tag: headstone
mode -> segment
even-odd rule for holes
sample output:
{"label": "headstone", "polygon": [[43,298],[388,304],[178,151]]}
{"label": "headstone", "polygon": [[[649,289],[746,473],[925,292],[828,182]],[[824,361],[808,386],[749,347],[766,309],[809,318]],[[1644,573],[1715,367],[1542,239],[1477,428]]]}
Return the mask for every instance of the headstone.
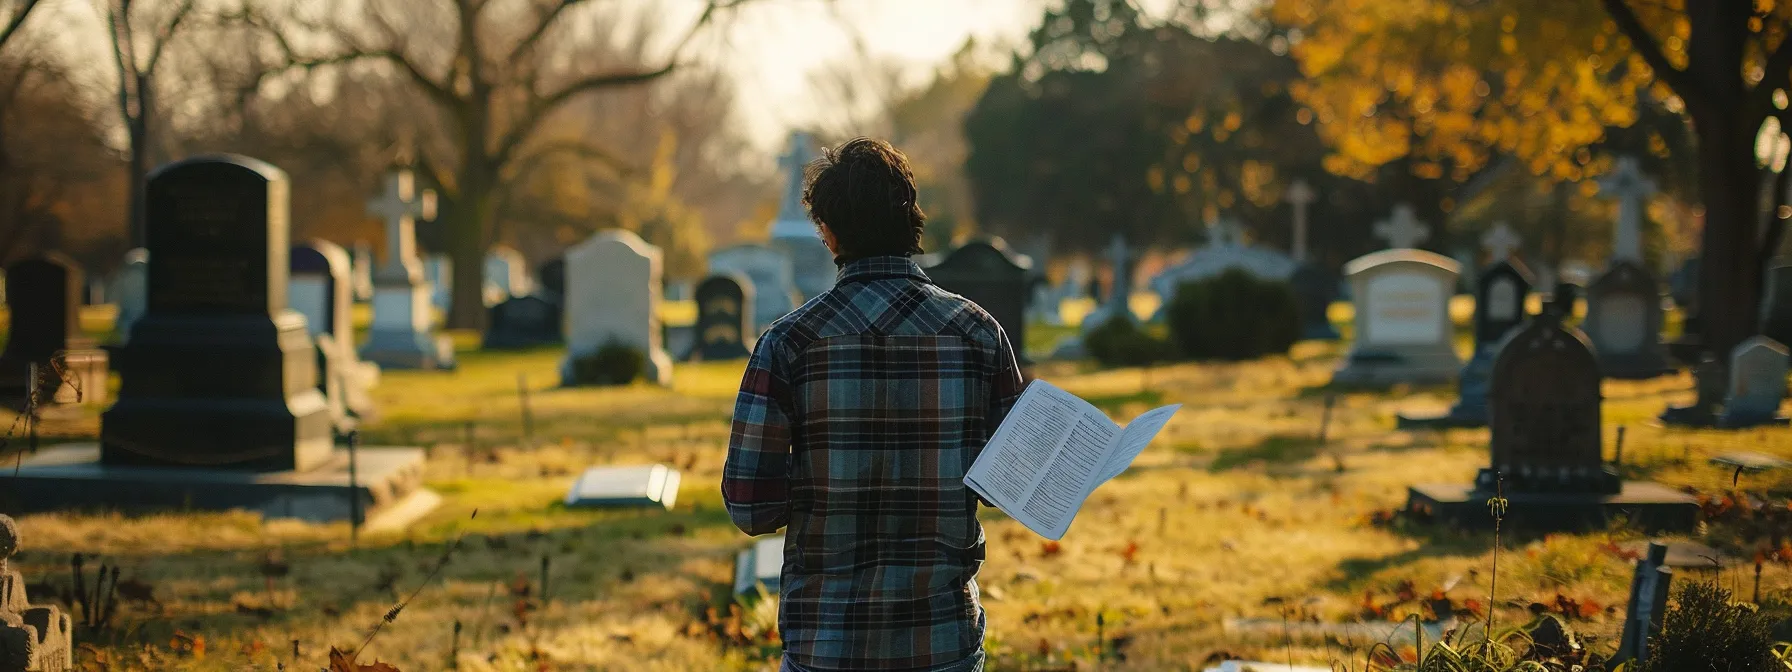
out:
{"label": "headstone", "polygon": [[318,386],[325,396],[338,434],[345,434],[355,428],[359,419],[369,416],[373,410],[371,388],[377,384],[379,373],[377,365],[359,360],[354,344],[352,259],[346,250],[328,241],[316,240],[291,248],[289,289],[291,308],[304,315],[318,355]]}
{"label": "headstone", "polygon": [[451,309],[452,301],[453,261],[448,255],[436,254],[428,257],[424,262],[424,281],[430,289],[430,303],[437,310],[446,312]]}
{"label": "headstone", "polygon": [[569,352],[561,365],[562,381],[568,385],[577,384],[574,363],[579,359],[594,354],[606,345],[613,343],[635,347],[645,356],[644,377],[655,384],[670,385],[673,363],[663,347],[658,312],[661,288],[661,251],[632,232],[624,230],[610,230],[598,234],[568,250],[566,256],[565,334]]}
{"label": "headstone", "polygon": [[1668,546],[1652,541],[1648,546],[1646,554],[1636,562],[1618,652],[1607,662],[1614,666],[1628,661],[1645,662],[1649,654],[1649,641],[1659,633],[1667,609],[1673,572],[1667,564]]}
{"label": "headstone", "polygon": [[200,466],[259,471],[309,470],[331,457],[331,426],[326,400],[316,388],[316,361],[304,317],[288,307],[288,182],[279,168],[248,157],[214,156],[189,159],[164,166],[149,176],[146,199],[146,230],[150,254],[148,311],[134,327],[132,341],[117,352],[115,364],[122,380],[117,403],[102,415],[102,459],[107,465]]}
{"label": "headstone", "polygon": [[1290,281],[1300,265],[1292,258],[1277,251],[1243,244],[1241,227],[1234,221],[1222,219],[1209,226],[1209,244],[1193,253],[1180,262],[1165,269],[1150,280],[1150,286],[1167,304],[1181,284],[1211,279],[1230,269],[1241,269],[1260,279],[1278,282]]}
{"label": "headstone", "polygon": [[1755,336],[1739,344],[1731,354],[1729,370],[1730,378],[1722,414],[1719,420],[1721,426],[1734,428],[1751,427],[1766,424],[1785,424],[1786,418],[1780,414],[1780,406],[1787,393],[1788,353],[1786,346],[1765,336]]}
{"label": "headstone", "polygon": [[664,465],[655,464],[646,466],[600,467],[585,470],[575,481],[564,499],[567,507],[662,507],[669,510],[675,506],[681,479],[680,472]]}
{"label": "headstone", "polygon": [[487,306],[493,306],[515,296],[527,296],[531,290],[526,261],[520,252],[510,247],[499,245],[490,249],[484,261],[484,273],[485,285],[483,294]]}
{"label": "headstone", "polygon": [[1646,200],[1658,190],[1655,183],[1642,173],[1639,162],[1633,157],[1620,157],[1613,172],[1599,180],[1600,195],[1619,200],[1619,219],[1615,227],[1611,262],[1614,266],[1619,262],[1642,263],[1641,229]]}
{"label": "headstone", "polygon": [[1506,337],[1530,319],[1524,303],[1534,283],[1531,274],[1521,261],[1511,255],[1518,242],[1515,235],[1502,225],[1483,239],[1494,263],[1483,271],[1477,281],[1475,312],[1475,352],[1458,377],[1459,397],[1448,413],[1440,416],[1398,416],[1399,427],[1484,427],[1488,420],[1488,398],[1493,366]]}
{"label": "headstone", "polygon": [[1138,321],[1130,306],[1132,283],[1132,253],[1123,235],[1116,233],[1107,252],[1112,278],[1106,293],[1102,293],[1098,279],[1091,275],[1089,279],[1089,295],[1098,299],[1099,303],[1095,309],[1084,316],[1077,334],[1067,336],[1054,346],[1050,359],[1059,360],[1081,359],[1088,355],[1083,340],[1089,333],[1117,318]]}
{"label": "headstone", "polygon": [[[1604,528],[1618,519],[1647,530],[1688,531],[1699,523],[1699,503],[1685,492],[1654,482],[1623,481],[1603,462],[1601,373],[1587,335],[1563,324],[1565,308],[1573,302],[1572,286],[1561,285],[1552,304],[1506,340],[1494,364],[1489,406],[1491,441],[1489,466],[1481,470],[1472,486],[1427,484],[1410,487],[1407,511],[1420,519],[1435,518],[1469,526],[1490,527],[1500,520],[1508,527],[1541,531]],[[1488,501],[1501,496],[1506,502],[1498,519],[1489,512]]]}
{"label": "headstone", "polygon": [[373,283],[373,269],[376,262],[374,252],[370,242],[364,241],[357,241],[353,248],[351,261],[352,267],[352,295],[355,302],[364,303],[372,301],[374,292]]}
{"label": "headstone", "polygon": [[1351,285],[1355,308],[1355,337],[1345,361],[1332,378],[1335,384],[1376,386],[1403,383],[1442,383],[1454,378],[1461,363],[1453,346],[1453,327],[1447,307],[1458,275],[1458,265],[1448,257],[1416,249],[1396,249],[1373,253],[1347,263],[1344,272]]}
{"label": "headstone", "polygon": [[750,595],[756,593],[762,586],[767,595],[775,596],[780,593],[785,541],[784,534],[755,540],[750,548],[740,551],[737,557],[734,590],[734,595]]}
{"label": "headstone", "polygon": [[561,301],[564,295],[565,285],[565,261],[563,257],[550,260],[537,267],[536,275],[539,292],[546,298],[557,303]]}
{"label": "headstone", "polygon": [[[921,260],[925,272],[938,287],[969,299],[994,317],[1012,343],[1026,344],[1026,316],[1032,278],[1032,259],[1012,252],[1000,237],[968,242],[942,256],[932,255]],[[1024,364],[1027,358],[1023,353],[1017,353]]]}
{"label": "headstone", "polygon": [[1051,326],[1060,326],[1062,322],[1061,302],[1056,290],[1045,276],[1035,273],[1031,282],[1031,292],[1027,320]]}
{"label": "headstone", "polygon": [[1656,377],[1671,372],[1660,337],[1662,315],[1659,285],[1647,269],[1637,262],[1620,260],[1614,263],[1610,269],[1591,284],[1587,291],[1587,315],[1583,327],[1592,341],[1606,377],[1625,379],[1643,379]]}
{"label": "headstone", "polygon": [[1300,313],[1302,338],[1310,340],[1337,340],[1340,336],[1330,320],[1329,309],[1338,298],[1339,279],[1335,273],[1311,263],[1301,263],[1290,279]]}
{"label": "headstone", "polygon": [[710,273],[718,275],[737,274],[747,276],[754,288],[753,321],[761,331],[765,329],[774,321],[795,309],[802,301],[802,294],[796,289],[793,266],[790,255],[785,251],[764,245],[742,244],[714,251],[708,259]]}
{"label": "headstone", "polygon": [[488,309],[489,318],[482,344],[483,348],[496,350],[529,348],[563,343],[562,308],[558,302],[540,294],[510,298]]}
{"label": "headstone", "polygon": [[[5,269],[10,328],[4,349],[0,351],[0,401],[21,409],[27,392],[36,392],[38,404],[104,403],[109,356],[79,330],[80,296],[84,284],[82,271],[74,261],[59,253],[51,252],[14,262]],[[38,375],[34,382],[31,377],[33,370]]]}
{"label": "headstone", "polygon": [[147,308],[148,274],[148,249],[136,248],[126,253],[122,265],[113,280],[112,296],[117,306],[114,328],[114,342],[122,345],[128,342],[132,326],[139,320]]}
{"label": "headstone", "polygon": [[9,562],[21,548],[19,528],[10,516],[0,514],[0,672],[69,672],[74,670],[72,659],[73,644],[72,617],[53,604],[32,605],[23,575],[9,566]]}
{"label": "headstone", "polygon": [[748,358],[757,333],[753,319],[754,289],[750,278],[739,274],[711,275],[696,286],[695,298],[698,314],[696,324],[697,342],[691,358],[703,361],[722,361]]}
{"label": "headstone", "polygon": [[1292,211],[1291,257],[1298,263],[1305,263],[1307,259],[1308,206],[1317,199],[1317,194],[1306,181],[1298,178],[1291,182],[1284,198],[1290,204]]}
{"label": "headstone", "polygon": [[383,219],[387,227],[386,258],[374,273],[373,316],[366,343],[361,347],[361,358],[387,369],[452,369],[454,365],[453,346],[448,337],[437,333],[434,327],[430,285],[424,280],[423,267],[417,256],[415,233],[416,220],[433,217],[434,193],[417,188],[413,174],[407,170],[395,170],[387,176],[384,191],[367,204],[368,213]]}
{"label": "headstone", "polygon": [[789,151],[780,158],[780,167],[785,174],[785,183],[778,214],[772,226],[770,246],[787,253],[792,263],[794,285],[801,295],[800,301],[806,301],[832,288],[838,273],[834,257],[820,238],[816,227],[801,202],[806,168],[816,157],[815,139],[806,132],[792,133]]}
{"label": "headstone", "polygon": [[1601,417],[1601,377],[1593,351],[1584,334],[1563,326],[1556,315],[1548,312],[1514,334],[1501,350],[1494,366],[1490,407],[1492,461],[1477,477],[1477,488],[1489,492],[1496,491],[1496,480],[1502,478],[1507,492],[1559,492],[1585,494],[1614,494],[1620,491],[1619,477],[1604,466]]}
{"label": "headstone", "polygon": [[1081,331],[1084,335],[1117,317],[1137,320],[1130,307],[1133,275],[1133,254],[1124,236],[1117,233],[1113,238],[1107,253],[1111,275],[1109,285],[1097,308],[1086,316],[1081,325]]}

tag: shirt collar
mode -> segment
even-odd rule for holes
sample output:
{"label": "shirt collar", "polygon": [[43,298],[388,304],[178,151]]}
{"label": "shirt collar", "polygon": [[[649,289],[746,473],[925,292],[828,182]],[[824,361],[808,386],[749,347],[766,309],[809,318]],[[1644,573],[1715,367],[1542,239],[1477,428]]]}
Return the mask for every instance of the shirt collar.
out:
{"label": "shirt collar", "polygon": [[847,262],[839,269],[836,284],[843,284],[853,281],[865,281],[906,278],[930,283],[929,278],[912,258],[901,256],[879,256],[859,259]]}

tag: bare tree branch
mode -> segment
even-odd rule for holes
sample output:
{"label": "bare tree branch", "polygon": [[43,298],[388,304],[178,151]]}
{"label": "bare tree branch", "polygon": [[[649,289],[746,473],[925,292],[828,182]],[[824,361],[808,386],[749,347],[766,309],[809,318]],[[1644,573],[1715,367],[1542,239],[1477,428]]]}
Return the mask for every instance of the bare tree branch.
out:
{"label": "bare tree branch", "polygon": [[16,12],[6,23],[4,27],[0,29],[0,49],[6,44],[36,7],[40,4],[41,0],[24,0]]}
{"label": "bare tree branch", "polygon": [[1628,38],[1637,52],[1652,69],[1656,78],[1665,83],[1689,104],[1702,99],[1699,85],[1683,70],[1676,68],[1668,59],[1653,35],[1624,0],[1602,0],[1607,12],[1624,35]]}
{"label": "bare tree branch", "polygon": [[523,37],[512,50],[507,60],[512,67],[518,65],[519,61],[528,56],[531,50],[552,28],[555,22],[568,10],[588,0],[557,0],[551,7],[541,14],[533,29]]}
{"label": "bare tree branch", "polygon": [[513,156],[518,146],[526,139],[545,116],[572,99],[582,94],[605,89],[645,83],[668,75],[679,67],[684,51],[700,31],[713,21],[718,13],[744,5],[755,0],[710,0],[702,13],[676,44],[664,65],[656,69],[631,72],[609,73],[587,77],[571,83],[551,94],[534,98],[516,123],[501,137],[493,154],[501,166]]}
{"label": "bare tree branch", "polygon": [[146,64],[142,67],[142,72],[152,75],[156,72],[158,65],[167,46],[173,39],[181,25],[194,10],[197,4],[196,0],[184,0],[170,20],[157,31],[151,49],[151,53]]}

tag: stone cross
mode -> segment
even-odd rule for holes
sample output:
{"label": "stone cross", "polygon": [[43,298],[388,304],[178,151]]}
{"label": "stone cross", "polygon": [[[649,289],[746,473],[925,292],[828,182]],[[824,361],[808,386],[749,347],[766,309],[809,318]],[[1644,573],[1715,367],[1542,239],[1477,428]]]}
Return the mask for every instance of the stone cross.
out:
{"label": "stone cross", "polygon": [[1238,247],[1243,245],[1243,229],[1234,219],[1222,217],[1208,225],[1208,240],[1210,245],[1223,248]]}
{"label": "stone cross", "polygon": [[815,233],[801,202],[806,168],[815,157],[814,140],[810,134],[799,131],[792,133],[788,151],[779,158],[778,164],[786,179],[773,232],[773,238],[790,237],[814,237]]}
{"label": "stone cross", "polygon": [[1600,194],[1619,200],[1619,219],[1615,228],[1611,261],[1642,261],[1641,240],[1641,222],[1645,200],[1657,191],[1657,185],[1641,171],[1639,162],[1633,157],[1620,157],[1614,171],[1599,180]]}
{"label": "stone cross", "polygon": [[367,213],[384,219],[387,227],[387,257],[384,269],[389,272],[395,269],[401,271],[416,257],[415,222],[419,219],[433,219],[435,212],[435,193],[426,189],[419,194],[416,188],[414,174],[408,170],[395,170],[387,175],[384,192],[367,203]]}
{"label": "stone cross", "polygon": [[1496,263],[1508,259],[1518,248],[1523,239],[1504,221],[1500,221],[1482,236],[1481,243],[1490,253],[1490,263]]}
{"label": "stone cross", "polygon": [[1305,180],[1297,179],[1290,184],[1285,196],[1293,210],[1293,222],[1291,256],[1297,263],[1306,261],[1307,245],[1308,207],[1318,196]]}
{"label": "stone cross", "polygon": [[1414,247],[1428,239],[1429,233],[1427,226],[1418,220],[1412,206],[1404,204],[1400,204],[1395,207],[1390,219],[1374,224],[1374,233],[1388,242],[1392,248],[1401,249]]}

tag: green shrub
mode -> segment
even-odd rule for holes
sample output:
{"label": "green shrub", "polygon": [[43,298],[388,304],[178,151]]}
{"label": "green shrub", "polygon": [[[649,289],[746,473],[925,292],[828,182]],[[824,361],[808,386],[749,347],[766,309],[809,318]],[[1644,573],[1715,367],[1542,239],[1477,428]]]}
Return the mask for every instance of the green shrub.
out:
{"label": "green shrub", "polygon": [[1175,359],[1174,348],[1169,342],[1146,332],[1133,320],[1123,315],[1116,316],[1092,330],[1085,336],[1084,344],[1089,356],[1105,367],[1146,366]]}
{"label": "green shrub", "polygon": [[576,358],[573,363],[574,381],[580,385],[628,385],[642,375],[646,364],[646,354],[637,348],[611,341],[591,354]]}
{"label": "green shrub", "polygon": [[1693,670],[1717,672],[1749,672],[1788,669],[1777,651],[1772,633],[1775,622],[1787,615],[1772,608],[1762,609],[1752,605],[1731,604],[1732,593],[1712,583],[1696,582],[1687,584],[1679,590],[1675,604],[1665,613],[1661,630],[1649,643],[1649,659],[1636,668],[1636,672],[1680,672]]}
{"label": "green shrub", "polygon": [[1184,355],[1197,360],[1248,360],[1271,354],[1285,354],[1300,336],[1300,320],[1295,295],[1289,283],[1262,280],[1241,269],[1229,269],[1216,277],[1180,284],[1165,309],[1165,319],[1169,327],[1170,339]]}

